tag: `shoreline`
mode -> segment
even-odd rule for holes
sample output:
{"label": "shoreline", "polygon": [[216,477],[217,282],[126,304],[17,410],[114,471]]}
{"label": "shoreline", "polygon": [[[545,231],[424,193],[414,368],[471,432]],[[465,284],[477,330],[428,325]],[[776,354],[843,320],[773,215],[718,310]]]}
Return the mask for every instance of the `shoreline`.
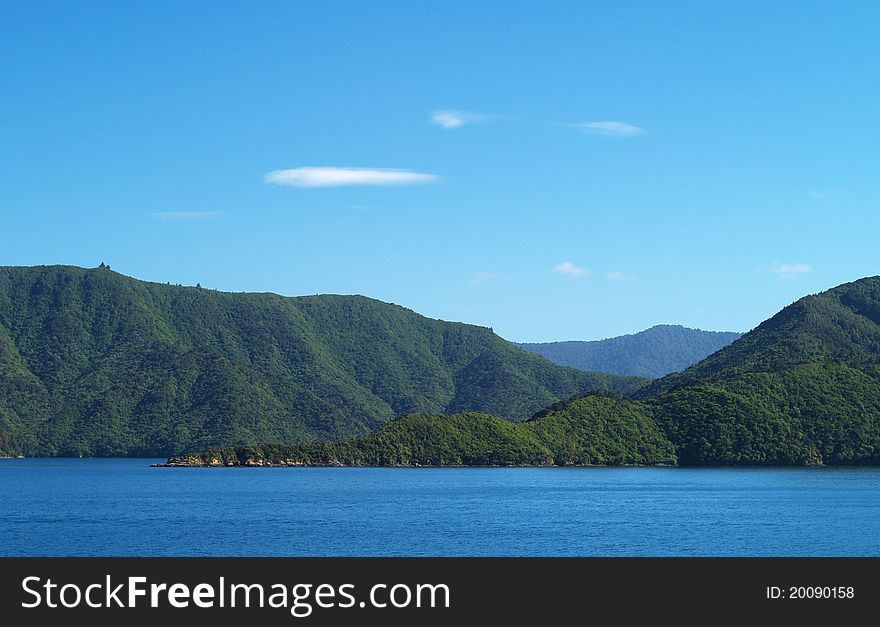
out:
{"label": "shoreline", "polygon": [[164,464],[151,464],[150,468],[292,468],[372,468],[405,469],[423,468],[428,469],[470,469],[489,468],[493,469],[508,468],[677,468],[682,466],[675,464],[572,464],[568,465],[546,464],[525,464],[481,465],[447,464],[439,465],[421,464],[399,465],[357,465],[335,464],[299,464],[271,463],[217,464],[162,463]]}
{"label": "shoreline", "polygon": [[789,465],[777,464],[753,465],[692,465],[670,464],[567,464],[563,465],[551,464],[508,464],[488,465],[443,464],[371,465],[338,464],[274,463],[261,461],[257,462],[228,464],[216,463],[178,463],[180,462],[150,464],[150,468],[209,468],[213,469],[226,468],[244,469],[263,468],[342,468],[429,469],[492,469],[515,468],[555,468],[559,469],[592,468],[601,469],[624,468],[701,469],[833,469],[848,468],[879,469],[880,465],[856,464],[840,464],[836,465],[814,464]]}

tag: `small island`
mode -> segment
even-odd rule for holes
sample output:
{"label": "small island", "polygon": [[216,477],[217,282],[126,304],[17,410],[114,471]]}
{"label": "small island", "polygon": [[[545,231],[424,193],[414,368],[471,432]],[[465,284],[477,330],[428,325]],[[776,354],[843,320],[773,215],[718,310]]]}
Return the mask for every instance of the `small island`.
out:
{"label": "small island", "polygon": [[676,463],[675,447],[663,435],[646,412],[647,406],[604,394],[595,394],[554,405],[526,422],[516,423],[485,414],[471,412],[448,415],[411,414],[391,421],[372,434],[362,438],[288,446],[282,445],[263,445],[218,448],[170,458],[164,467],[267,467],[321,466],[450,467],[474,466],[489,467],[518,466],[618,466],[671,465]]}

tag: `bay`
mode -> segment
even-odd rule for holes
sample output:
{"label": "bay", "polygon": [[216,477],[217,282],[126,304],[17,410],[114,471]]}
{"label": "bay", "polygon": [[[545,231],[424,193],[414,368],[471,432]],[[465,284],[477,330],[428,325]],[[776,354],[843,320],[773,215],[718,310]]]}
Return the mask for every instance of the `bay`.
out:
{"label": "bay", "polygon": [[150,468],[151,459],[0,459],[0,556],[880,556],[880,468],[356,468]]}

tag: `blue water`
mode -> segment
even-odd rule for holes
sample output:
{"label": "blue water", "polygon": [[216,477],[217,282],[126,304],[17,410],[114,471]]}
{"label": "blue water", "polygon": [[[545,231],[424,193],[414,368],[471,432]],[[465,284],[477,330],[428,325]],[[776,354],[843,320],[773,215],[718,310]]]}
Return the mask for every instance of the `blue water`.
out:
{"label": "blue water", "polygon": [[675,469],[671,468],[511,469],[172,469],[148,468],[156,460],[0,459],[0,554],[7,556],[199,556],[557,556],[770,556],[880,556],[880,469]]}

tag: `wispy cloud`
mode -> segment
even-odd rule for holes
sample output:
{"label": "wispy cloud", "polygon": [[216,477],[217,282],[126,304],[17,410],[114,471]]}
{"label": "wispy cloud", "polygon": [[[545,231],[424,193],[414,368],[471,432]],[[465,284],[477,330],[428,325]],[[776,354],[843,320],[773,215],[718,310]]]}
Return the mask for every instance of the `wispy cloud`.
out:
{"label": "wispy cloud", "polygon": [[175,212],[156,212],[148,214],[151,218],[162,221],[200,221],[212,219],[222,215],[222,212],[210,211],[179,211]]}
{"label": "wispy cloud", "polygon": [[574,125],[592,134],[611,137],[626,138],[642,135],[647,132],[645,129],[626,123],[617,121],[593,121]]}
{"label": "wispy cloud", "polygon": [[779,279],[792,279],[803,274],[812,272],[814,270],[808,264],[800,263],[791,264],[775,263],[770,266],[770,272],[776,274]]}
{"label": "wispy cloud", "polygon": [[302,167],[298,168],[277,170],[267,173],[264,177],[265,182],[270,184],[306,188],[353,186],[387,186],[421,184],[437,181],[441,178],[436,175],[397,169],[380,169],[345,167]]}
{"label": "wispy cloud", "polygon": [[629,282],[633,280],[631,276],[619,271],[612,271],[606,273],[606,278],[611,281],[616,282]]}
{"label": "wispy cloud", "polygon": [[809,190],[808,195],[814,199],[828,199],[837,197],[850,195],[850,191],[847,189],[838,189],[836,190]]}
{"label": "wispy cloud", "polygon": [[481,123],[489,121],[492,117],[486,114],[457,110],[438,110],[433,113],[431,120],[433,124],[440,126],[445,129],[456,129],[469,124]]}
{"label": "wispy cloud", "polygon": [[469,281],[469,284],[474,285],[481,285],[494,280],[498,278],[498,275],[492,272],[479,272],[474,274]]}
{"label": "wispy cloud", "polygon": [[579,267],[569,261],[565,261],[554,267],[553,271],[564,276],[575,279],[588,275],[590,271],[584,268]]}

